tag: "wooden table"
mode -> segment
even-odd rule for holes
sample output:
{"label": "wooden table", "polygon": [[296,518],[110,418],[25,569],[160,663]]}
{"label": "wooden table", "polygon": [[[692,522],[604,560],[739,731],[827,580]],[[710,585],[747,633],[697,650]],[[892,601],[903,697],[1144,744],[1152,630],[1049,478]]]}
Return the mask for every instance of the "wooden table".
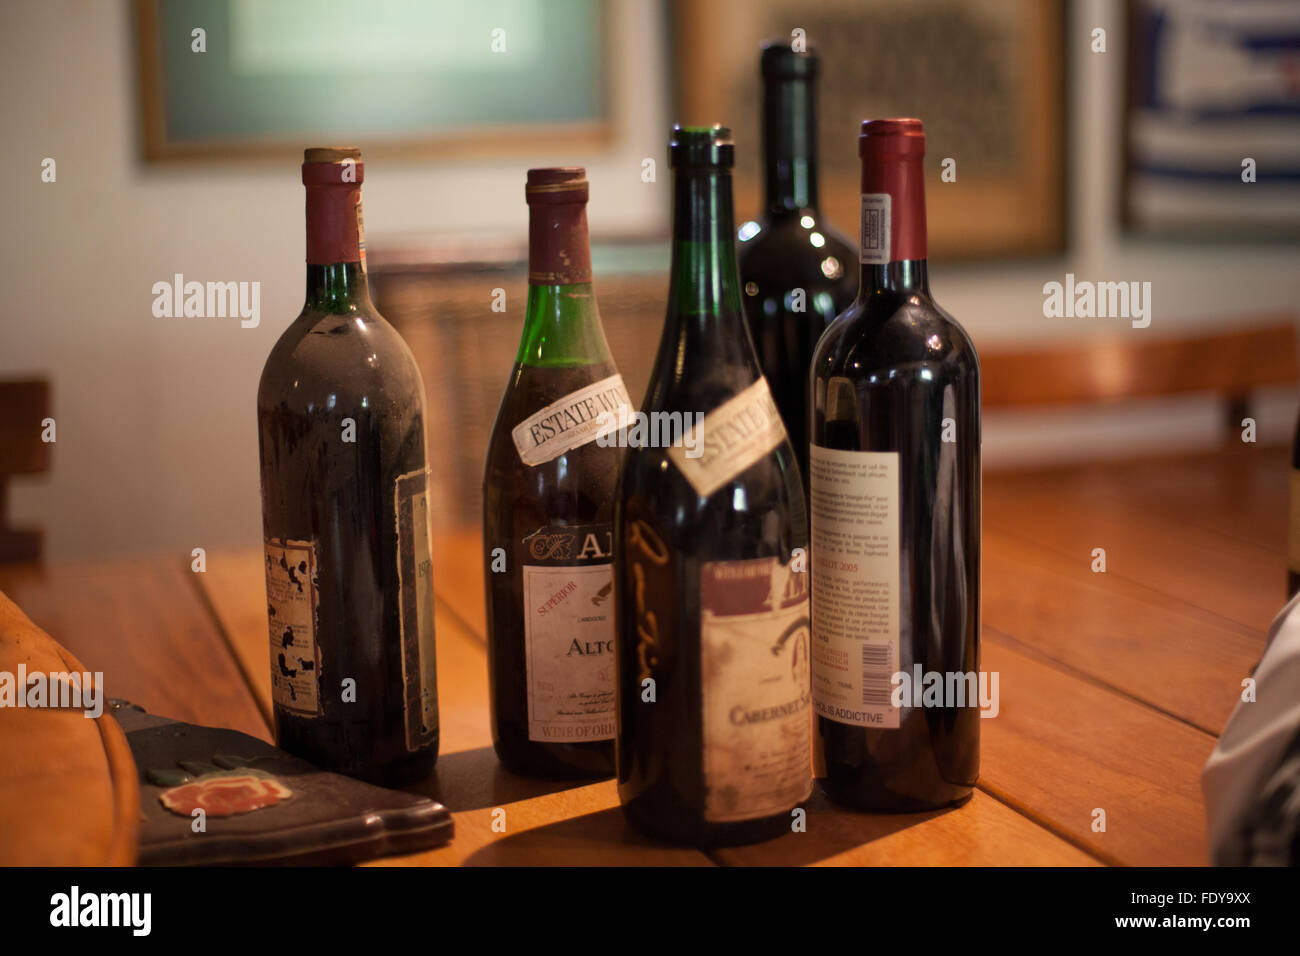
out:
{"label": "wooden table", "polygon": [[[982,864],[986,865],[1203,864],[1208,860],[1199,772],[1262,649],[1264,630],[1284,601],[1287,470],[1286,451],[1245,445],[1214,454],[985,476],[982,669],[1000,672],[1001,713],[983,722],[981,777],[974,799],[957,810],[903,816],[863,815],[836,808],[818,794],[809,801],[808,830],[759,845],[705,853],[651,843],[623,824],[613,781],[578,786],[526,780],[501,770],[491,749],[487,704],[483,591],[477,530],[436,534],[437,632],[443,756],[426,788],[456,812],[456,837],[452,846],[386,864]],[[269,740],[270,707],[263,576],[259,551],[208,553],[206,573],[191,573],[189,556],[0,568],[0,588],[90,669],[104,672],[108,693],[182,720],[234,728]],[[1094,548],[1105,549],[1106,572],[1092,571]],[[1092,829],[1097,808],[1105,810],[1105,833]],[[497,809],[505,811],[505,833],[491,827]]]}

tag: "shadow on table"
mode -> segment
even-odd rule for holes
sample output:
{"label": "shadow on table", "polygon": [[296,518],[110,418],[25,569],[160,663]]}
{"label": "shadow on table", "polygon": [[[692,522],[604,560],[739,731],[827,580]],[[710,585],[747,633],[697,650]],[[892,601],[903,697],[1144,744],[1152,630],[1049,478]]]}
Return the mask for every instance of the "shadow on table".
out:
{"label": "shadow on table", "polygon": [[460,812],[495,807],[543,795],[587,786],[599,780],[594,778],[570,780],[548,780],[521,777],[504,770],[492,746],[440,755],[434,770],[428,779],[403,789],[433,797],[453,811]]}
{"label": "shadow on table", "polygon": [[465,859],[464,866],[610,866],[627,865],[650,866],[710,865],[708,857],[697,851],[656,842],[639,834],[626,823],[621,808],[613,807],[605,810],[573,817],[505,836],[476,851]]}
{"label": "shadow on table", "polygon": [[[803,805],[807,810],[806,831],[789,833],[773,840],[747,846],[709,850],[706,855],[646,838],[627,824],[619,807],[583,815],[503,837],[466,858],[466,865],[660,865],[703,864],[707,858],[722,865],[759,866],[802,866],[820,863],[851,865],[862,862],[862,855],[840,861],[838,857],[960,808],[953,808],[913,814],[865,814],[842,808],[832,803],[818,790]],[[868,854],[869,862],[882,864],[905,863],[907,854],[882,850],[879,854]]]}
{"label": "shadow on table", "polygon": [[824,863],[831,865],[858,865],[864,862],[885,865],[907,862],[893,859],[890,852],[882,850],[879,854],[867,853],[868,860],[864,861],[860,853],[853,859],[836,860],[841,855],[894,835],[947,813],[960,812],[962,807],[952,807],[921,813],[897,814],[878,814],[859,812],[834,804],[816,787],[811,797],[801,805],[807,810],[806,832],[793,832],[763,843],[711,851],[711,856],[724,865],[767,866],[802,866]]}

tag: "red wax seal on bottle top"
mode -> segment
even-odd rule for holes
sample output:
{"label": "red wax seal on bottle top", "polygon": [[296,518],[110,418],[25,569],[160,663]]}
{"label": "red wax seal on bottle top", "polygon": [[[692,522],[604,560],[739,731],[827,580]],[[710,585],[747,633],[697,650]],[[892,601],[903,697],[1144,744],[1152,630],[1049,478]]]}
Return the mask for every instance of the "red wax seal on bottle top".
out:
{"label": "red wax seal on bottle top", "polygon": [[912,118],[865,120],[860,127],[859,152],[862,163],[862,193],[864,197],[888,195],[890,199],[889,261],[924,260],[927,254],[923,159],[925,152],[925,136],[921,120]]}
{"label": "red wax seal on bottle top", "polygon": [[364,179],[364,164],[358,147],[317,147],[305,149],[302,170],[302,181],[306,187],[307,263],[320,265],[365,262],[364,231],[360,187]]}
{"label": "red wax seal on bottle top", "polygon": [[586,211],[588,196],[588,182],[582,167],[528,169],[525,193],[530,212],[529,227],[529,283],[537,285],[566,285],[591,282],[590,252]]}

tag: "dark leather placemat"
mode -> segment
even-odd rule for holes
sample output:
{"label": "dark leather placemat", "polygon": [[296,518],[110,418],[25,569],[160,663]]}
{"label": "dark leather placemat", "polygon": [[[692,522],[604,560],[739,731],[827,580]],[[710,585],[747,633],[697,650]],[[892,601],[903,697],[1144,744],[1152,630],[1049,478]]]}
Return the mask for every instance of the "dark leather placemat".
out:
{"label": "dark leather placemat", "polygon": [[[126,701],[109,702],[125,734],[140,773],[142,818],[139,863],[143,865],[348,864],[388,855],[413,853],[442,845],[452,840],[454,824],[447,808],[429,798],[380,787],[321,770],[266,743],[236,731],[198,726],[151,715]],[[222,812],[261,802],[270,805],[225,816]],[[182,812],[169,811],[160,798],[165,794]],[[191,812],[194,805],[206,808],[202,816]]]}

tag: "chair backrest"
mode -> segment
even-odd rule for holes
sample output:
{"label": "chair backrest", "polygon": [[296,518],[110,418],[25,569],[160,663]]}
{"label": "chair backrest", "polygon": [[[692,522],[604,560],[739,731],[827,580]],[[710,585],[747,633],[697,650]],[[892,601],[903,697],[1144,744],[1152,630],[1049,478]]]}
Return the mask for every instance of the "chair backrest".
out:
{"label": "chair backrest", "polygon": [[45,379],[26,379],[0,382],[0,478],[14,475],[44,473],[49,467],[49,444],[43,441],[41,423],[50,413],[50,382]]}
{"label": "chair backrest", "polygon": [[43,546],[43,535],[39,529],[16,529],[9,526],[7,518],[8,480],[13,476],[45,473],[50,467],[50,444],[43,440],[43,422],[50,414],[50,384],[48,379],[32,379],[0,381],[0,562],[40,559]]}
{"label": "chair backrest", "polygon": [[[429,506],[435,523],[446,525],[475,525],[481,520],[483,466],[492,426],[518,350],[528,289],[526,269],[521,265],[450,271],[438,268],[372,268],[372,289],[380,312],[393,323],[417,357],[425,387],[427,405],[426,434],[432,476]],[[663,324],[667,288],[665,276],[604,275],[597,278],[596,289],[602,325],[630,395],[638,405],[645,391]],[[492,310],[497,289],[503,291],[506,311]]]}
{"label": "chair backrest", "polygon": [[1295,384],[1300,377],[1295,317],[1275,315],[1233,321],[1234,330],[1208,335],[1181,337],[1160,337],[1137,334],[1101,337],[1062,345],[1011,351],[984,350],[980,352],[982,406],[989,408],[1087,404],[1195,393],[1215,393],[1235,407],[1246,401],[1254,390],[1267,386]]}

